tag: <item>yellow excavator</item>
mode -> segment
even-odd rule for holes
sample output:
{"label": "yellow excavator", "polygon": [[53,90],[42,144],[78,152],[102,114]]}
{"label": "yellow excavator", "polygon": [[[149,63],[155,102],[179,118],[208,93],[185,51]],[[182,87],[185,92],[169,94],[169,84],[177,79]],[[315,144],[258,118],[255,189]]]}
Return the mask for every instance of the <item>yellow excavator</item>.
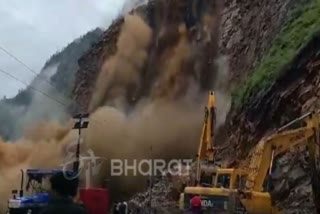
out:
{"label": "yellow excavator", "polygon": [[196,186],[208,184],[212,183],[212,174],[216,169],[216,168],[220,166],[215,159],[216,155],[217,149],[214,142],[214,132],[216,120],[216,101],[214,92],[210,90],[209,94],[207,107],[206,105],[205,110],[204,123],[203,125],[199,148],[198,147],[198,152],[196,158],[196,175],[194,180],[193,178],[190,184]]}
{"label": "yellow excavator", "polygon": [[[201,185],[193,186],[187,186],[180,198],[180,209],[185,210],[190,207],[190,201],[193,196],[198,195],[201,197],[202,205],[204,213],[261,214],[273,214],[282,213],[282,211],[277,209],[273,203],[273,199],[269,191],[268,178],[272,171],[272,165],[275,157],[280,154],[287,151],[294,146],[306,144],[309,154],[309,161],[312,173],[312,187],[314,200],[318,214],[320,214],[320,162],[319,125],[320,113],[311,112],[293,121],[281,128],[277,130],[277,132],[270,136],[261,140],[255,148],[248,168],[240,169],[231,169],[218,168],[212,174],[212,182],[210,187]],[[294,125],[300,125],[296,129],[286,130]]]}

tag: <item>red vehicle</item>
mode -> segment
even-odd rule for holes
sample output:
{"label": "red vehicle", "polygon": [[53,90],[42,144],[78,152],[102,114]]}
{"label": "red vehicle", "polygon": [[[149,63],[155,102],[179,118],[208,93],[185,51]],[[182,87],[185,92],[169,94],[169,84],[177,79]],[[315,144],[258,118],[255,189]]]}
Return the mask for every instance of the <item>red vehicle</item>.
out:
{"label": "red vehicle", "polygon": [[84,204],[90,214],[109,214],[110,208],[110,203],[109,192],[107,189],[103,188],[90,188],[88,189],[80,189],[80,199]]}

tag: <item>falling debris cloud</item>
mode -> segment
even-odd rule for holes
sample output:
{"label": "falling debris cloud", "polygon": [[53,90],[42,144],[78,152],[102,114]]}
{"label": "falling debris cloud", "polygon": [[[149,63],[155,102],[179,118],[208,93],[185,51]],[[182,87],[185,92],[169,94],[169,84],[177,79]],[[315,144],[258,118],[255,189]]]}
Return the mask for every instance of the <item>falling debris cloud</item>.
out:
{"label": "falling debris cloud", "polygon": [[142,18],[138,16],[129,15],[125,17],[125,21],[117,43],[117,53],[105,62],[97,79],[96,87],[89,108],[90,112],[94,111],[98,106],[105,104],[113,105],[117,107],[123,108],[125,104],[123,100],[125,100],[127,90],[134,90],[140,83],[140,78],[143,67],[147,59],[147,49],[151,40],[152,32],[149,26],[144,22]]}

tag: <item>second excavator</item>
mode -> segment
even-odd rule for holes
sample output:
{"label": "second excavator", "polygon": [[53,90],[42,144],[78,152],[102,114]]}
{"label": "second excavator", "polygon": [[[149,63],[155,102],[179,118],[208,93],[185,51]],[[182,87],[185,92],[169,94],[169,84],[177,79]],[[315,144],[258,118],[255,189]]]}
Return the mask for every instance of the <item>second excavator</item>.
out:
{"label": "second excavator", "polygon": [[[287,151],[294,146],[303,145],[307,146],[309,154],[309,162],[312,173],[312,184],[313,196],[317,211],[320,214],[320,146],[319,142],[320,126],[319,121],[320,117],[319,113],[311,112],[291,122],[278,130],[272,135],[261,140],[254,149],[253,155],[251,156],[250,163],[247,167],[238,168],[217,168],[211,171],[211,184],[202,185],[201,182],[196,185],[186,187],[180,199],[180,208],[184,210],[189,208],[191,198],[196,195],[200,195],[202,202],[202,206],[205,213],[268,214],[275,214],[283,212],[277,209],[270,193],[270,189],[268,183],[270,179],[267,179],[272,172],[272,164],[277,156]],[[298,128],[287,130],[294,125],[298,125]]]}

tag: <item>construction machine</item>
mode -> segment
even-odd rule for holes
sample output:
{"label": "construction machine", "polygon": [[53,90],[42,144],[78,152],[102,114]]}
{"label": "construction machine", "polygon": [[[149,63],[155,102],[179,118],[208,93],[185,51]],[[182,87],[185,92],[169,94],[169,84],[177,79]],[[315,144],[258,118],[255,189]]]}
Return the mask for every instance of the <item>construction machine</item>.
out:
{"label": "construction machine", "polygon": [[[214,91],[209,91],[208,102],[206,106],[205,105],[204,118],[203,125],[201,134],[200,141],[196,157],[196,162],[195,160],[196,166],[195,173],[193,172],[190,177],[190,181],[187,186],[213,186],[211,185],[214,181],[217,168],[222,167],[216,159],[217,149],[214,139],[216,119],[216,100]],[[180,196],[180,206],[182,210],[183,198],[183,192]]]}
{"label": "construction machine", "polygon": [[191,179],[190,185],[198,186],[201,185],[206,185],[212,183],[213,176],[211,175],[216,171],[216,167],[221,167],[216,159],[217,148],[214,141],[214,136],[216,120],[216,101],[214,92],[210,90],[209,94],[207,107],[206,105],[205,109],[205,113],[204,120],[200,142],[198,150],[196,157],[196,172],[195,179]]}
{"label": "construction machine", "polygon": [[[211,187],[199,186],[187,186],[180,198],[180,208],[183,210],[190,208],[190,199],[196,195],[200,195],[202,202],[202,206],[205,213],[231,213],[254,214],[276,214],[282,212],[275,207],[273,199],[270,193],[269,182],[268,178],[272,172],[272,164],[277,156],[287,151],[291,148],[298,145],[306,145],[309,153],[309,162],[312,174],[312,185],[313,195],[317,211],[320,214],[320,164],[319,123],[319,113],[311,112],[291,122],[278,130],[270,136],[262,139],[255,148],[248,167],[243,169],[217,169],[212,180]],[[293,129],[286,130],[294,125],[299,125]]]}
{"label": "construction machine", "polygon": [[[7,214],[30,214],[39,213],[44,207],[48,205],[49,199],[49,192],[45,187],[49,185],[45,180],[54,174],[62,170],[56,169],[28,169],[26,170],[21,170],[21,183],[20,190],[12,190],[12,197],[8,201],[8,209]],[[27,180],[25,187],[24,184],[25,176]],[[32,192],[26,195],[25,192],[29,192],[29,190]]]}

